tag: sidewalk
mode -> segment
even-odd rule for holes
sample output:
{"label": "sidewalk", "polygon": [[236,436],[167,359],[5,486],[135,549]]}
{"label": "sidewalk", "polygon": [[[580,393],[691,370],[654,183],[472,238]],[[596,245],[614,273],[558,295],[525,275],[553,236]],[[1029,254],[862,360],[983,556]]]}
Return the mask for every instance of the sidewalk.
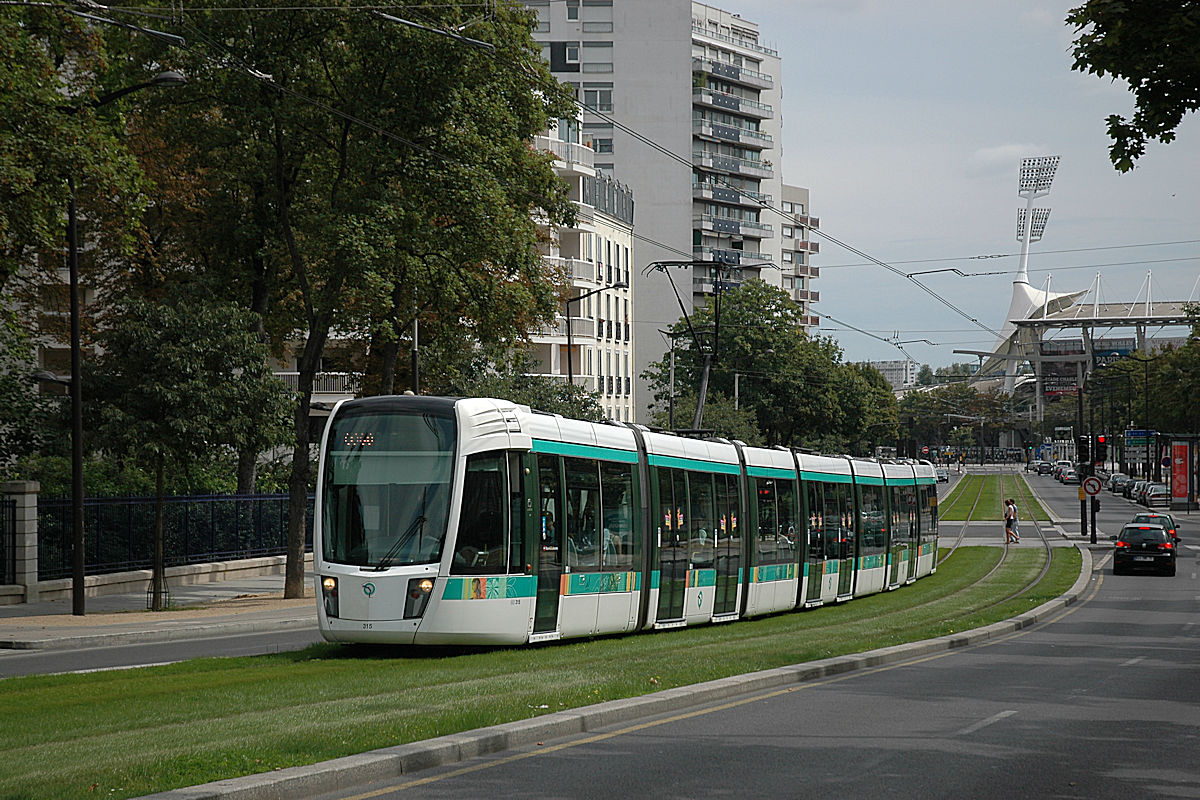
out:
{"label": "sidewalk", "polygon": [[302,599],[283,599],[284,575],[278,574],[170,587],[170,610],[156,613],[149,611],[146,593],[114,594],[85,598],[85,616],[73,616],[71,599],[0,606],[0,649],[68,649],[195,638],[203,636],[308,628],[316,629],[316,611],[311,574],[305,578],[306,596]]}

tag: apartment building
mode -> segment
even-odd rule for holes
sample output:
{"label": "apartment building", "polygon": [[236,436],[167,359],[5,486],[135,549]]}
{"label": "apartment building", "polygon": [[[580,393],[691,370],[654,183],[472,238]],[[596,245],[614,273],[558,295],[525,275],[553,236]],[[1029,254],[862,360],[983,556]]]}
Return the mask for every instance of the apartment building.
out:
{"label": "apartment building", "polygon": [[[819,223],[810,214],[807,189],[785,184],[782,177],[781,61],[777,52],[760,41],[758,26],[734,13],[690,0],[524,0],[538,15],[537,38],[556,78],[573,85],[584,108],[580,141],[592,145],[596,175],[622,177],[638,199],[638,225],[633,239],[631,273],[638,312],[632,319],[634,384],[648,364],[661,359],[669,346],[663,330],[708,301],[716,291],[754,277],[784,289],[805,306],[808,325],[817,324],[807,305],[818,298],[810,283],[818,274],[809,261],[818,250],[809,233]],[[650,393],[642,391],[634,418],[644,422]]]}
{"label": "apartment building", "polygon": [[597,174],[594,165],[595,154],[591,146],[582,142],[579,120],[559,120],[546,135],[536,137],[535,148],[553,153],[555,173],[569,186],[569,197],[576,204],[577,220],[572,228],[543,225],[543,254],[547,262],[561,273],[564,296],[562,313],[553,327],[532,337],[532,355],[541,375],[552,375],[585,387],[597,394],[608,418],[632,422],[636,406],[633,367],[632,288],[636,284],[632,269],[633,198],[631,190],[609,175]]}

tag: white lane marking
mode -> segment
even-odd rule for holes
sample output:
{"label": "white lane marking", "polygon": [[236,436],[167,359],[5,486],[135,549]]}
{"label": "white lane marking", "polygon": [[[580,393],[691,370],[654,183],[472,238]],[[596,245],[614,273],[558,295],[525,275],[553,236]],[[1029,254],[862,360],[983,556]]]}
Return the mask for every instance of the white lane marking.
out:
{"label": "white lane marking", "polygon": [[1125,667],[1132,666],[1146,659],[1143,655],[1142,657],[1136,657],[1125,662],[1119,665],[1121,667]]}
{"label": "white lane marking", "polygon": [[1016,710],[1007,710],[999,713],[956,732],[957,736],[968,735],[988,726],[996,723],[1016,714]]}

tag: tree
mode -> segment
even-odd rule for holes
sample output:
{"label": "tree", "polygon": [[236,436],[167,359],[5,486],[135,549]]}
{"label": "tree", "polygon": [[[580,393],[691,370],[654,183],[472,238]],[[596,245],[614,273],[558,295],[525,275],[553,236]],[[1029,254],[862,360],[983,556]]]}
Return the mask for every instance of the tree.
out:
{"label": "tree", "polygon": [[88,393],[98,408],[99,430],[110,453],[149,462],[155,477],[155,500],[153,610],[162,610],[163,574],[163,504],[166,469],[206,455],[216,446],[236,446],[245,426],[279,427],[288,414],[287,400],[276,378],[266,369],[264,348],[253,333],[255,323],[250,315],[228,304],[176,305],[133,299],[101,331],[102,354]]}
{"label": "tree", "polygon": [[108,231],[116,235],[103,244],[109,252],[127,251],[132,244],[139,208],[136,200],[140,171],[115,134],[112,115],[98,116],[91,104],[97,93],[97,79],[108,67],[103,38],[79,18],[51,8],[0,6],[0,143],[0,291],[16,273],[33,266],[41,256],[52,274],[60,266],[65,214],[69,194],[68,177],[73,177],[82,196],[94,197],[93,209],[104,203],[122,222]]}
{"label": "tree", "polygon": [[934,384],[935,380],[934,372],[928,364],[922,364],[917,374],[917,384],[923,386],[929,386]]}
{"label": "tree", "polygon": [[476,397],[493,397],[528,406],[533,409],[577,419],[599,422],[605,419],[605,413],[596,396],[581,386],[570,386],[554,377],[532,374],[528,354],[519,350],[490,354],[481,350],[467,373],[456,372],[454,378],[449,378],[444,372],[433,386],[435,393],[453,396]]}
{"label": "tree", "polygon": [[18,322],[16,313],[7,307],[0,295],[0,407],[5,410],[0,422],[0,479],[8,478],[18,458],[37,449],[48,435],[52,406],[51,400],[38,394],[33,374],[36,365],[33,342],[27,331]]}
{"label": "tree", "polygon": [[1110,159],[1117,170],[1127,173],[1144,153],[1148,139],[1171,143],[1182,118],[1200,105],[1200,5],[1190,0],[1142,0],[1135,2],[1120,0],[1090,0],[1069,12],[1066,21],[1078,34],[1074,42],[1074,70],[1127,81],[1135,96],[1135,111],[1130,121],[1117,114],[1107,116],[1107,129],[1111,140]]}
{"label": "tree", "polygon": [[[742,441],[752,446],[763,446],[765,442],[754,411],[740,404],[736,409],[733,399],[720,393],[711,393],[706,399],[704,417],[704,430],[711,430],[713,436]],[[676,397],[675,406],[676,428],[681,420],[689,424],[693,418],[698,398],[693,390]],[[651,415],[651,425],[669,430],[668,408],[656,406]]]}
{"label": "tree", "polygon": [[[290,483],[291,509],[285,596],[303,596],[303,519],[309,483],[310,407],[314,381],[331,334],[371,342],[381,391],[391,391],[397,342],[411,322],[414,306],[420,315],[422,339],[436,344],[430,350],[452,360],[473,352],[478,342],[517,344],[532,322],[553,316],[555,284],[536,251],[535,211],[555,223],[569,222],[574,210],[546,155],[533,151],[529,142],[554,118],[573,110],[569,93],[552,79],[530,34],[532,14],[510,2],[499,2],[470,35],[496,44],[495,54],[344,7],[276,11],[187,8],[190,24],[221,44],[220,52],[189,51],[181,65],[194,79],[186,95],[152,132],[159,141],[189,141],[187,171],[203,183],[196,208],[176,208],[176,221],[200,227],[180,236],[201,244],[213,292],[245,304],[268,304],[264,327],[278,356],[295,356],[300,390],[293,417],[295,440]],[[478,6],[463,0],[422,8],[422,24],[452,31],[472,21]],[[231,229],[205,228],[208,206],[218,212],[210,219],[240,223]],[[258,77],[233,67],[228,53],[253,66]],[[437,348],[440,337],[466,346]],[[219,241],[228,229],[237,236],[226,244]]]}

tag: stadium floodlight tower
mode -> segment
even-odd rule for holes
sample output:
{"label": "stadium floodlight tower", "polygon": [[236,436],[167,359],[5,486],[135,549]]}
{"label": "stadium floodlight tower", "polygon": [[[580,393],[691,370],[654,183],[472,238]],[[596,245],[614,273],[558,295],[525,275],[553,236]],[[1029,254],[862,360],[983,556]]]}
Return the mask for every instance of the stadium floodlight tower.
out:
{"label": "stadium floodlight tower", "polygon": [[1048,299],[1045,292],[1033,289],[1028,280],[1028,261],[1030,244],[1041,239],[1051,211],[1047,208],[1033,208],[1034,200],[1049,194],[1051,185],[1060,160],[1060,155],[1027,158],[1022,160],[1019,172],[1018,195],[1026,200],[1026,207],[1018,210],[1017,238],[1022,244],[1020,261],[1017,275],[1013,282],[1013,291],[1009,309],[1001,334],[994,351],[1007,353],[1004,365],[1004,391],[1011,395],[1015,388],[1017,367],[1022,343],[1017,341],[1020,335],[1029,335],[1017,331],[1011,320],[1024,320]]}

